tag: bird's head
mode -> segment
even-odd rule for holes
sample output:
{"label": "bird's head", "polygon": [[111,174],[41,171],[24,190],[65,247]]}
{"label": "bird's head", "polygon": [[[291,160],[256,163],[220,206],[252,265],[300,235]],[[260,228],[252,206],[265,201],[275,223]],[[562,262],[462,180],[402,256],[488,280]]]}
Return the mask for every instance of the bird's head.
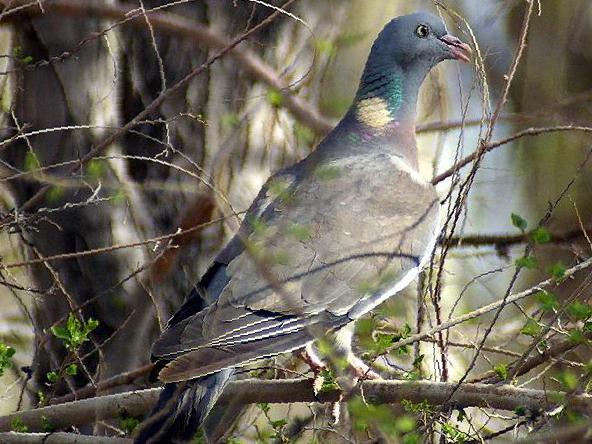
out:
{"label": "bird's head", "polygon": [[[422,12],[395,18],[385,26],[373,44],[352,109],[355,119],[376,133],[392,127],[395,121],[400,128],[405,126],[410,134],[414,134],[415,110],[419,88],[428,72],[438,63],[447,59],[469,61],[471,53],[470,47],[448,33],[441,18],[434,15]],[[407,125],[400,124],[405,121]]]}
{"label": "bird's head", "polygon": [[395,18],[384,27],[373,45],[371,59],[382,65],[395,64],[401,66],[412,66],[418,63],[429,69],[442,61],[449,59],[454,59],[469,62],[472,51],[469,46],[447,32],[445,25],[441,18],[432,14],[421,12]]}

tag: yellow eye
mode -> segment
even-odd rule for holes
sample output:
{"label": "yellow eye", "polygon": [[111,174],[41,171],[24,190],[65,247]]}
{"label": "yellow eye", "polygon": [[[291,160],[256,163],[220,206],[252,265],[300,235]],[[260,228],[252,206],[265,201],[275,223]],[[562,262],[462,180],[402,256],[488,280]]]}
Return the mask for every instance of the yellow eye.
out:
{"label": "yellow eye", "polygon": [[416,35],[420,38],[425,38],[429,35],[430,31],[430,30],[428,26],[423,24],[419,24],[421,25],[418,25],[415,31]]}

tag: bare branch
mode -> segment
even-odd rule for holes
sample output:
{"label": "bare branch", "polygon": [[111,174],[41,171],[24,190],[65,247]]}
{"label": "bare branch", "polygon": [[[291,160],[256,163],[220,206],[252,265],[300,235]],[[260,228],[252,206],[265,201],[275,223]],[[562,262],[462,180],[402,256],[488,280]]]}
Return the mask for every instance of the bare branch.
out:
{"label": "bare branch", "polygon": [[[552,359],[562,355],[567,352],[578,347],[581,343],[574,341],[570,337],[557,342],[552,345],[542,353],[537,353],[525,360],[519,368],[516,368],[514,363],[508,367],[510,375],[520,376],[539,366],[552,360]],[[494,371],[490,371],[472,380],[471,382],[481,382],[490,384],[500,382],[500,376]],[[584,337],[588,340],[592,340],[592,333],[585,332]],[[516,371],[514,375],[514,370]]]}
{"label": "bare branch", "polygon": [[95,386],[89,385],[79,389],[72,393],[56,398],[50,399],[50,404],[59,404],[73,401],[77,399],[84,399],[93,396],[97,393],[108,389],[123,385],[130,384],[136,379],[149,373],[153,367],[153,364],[148,364],[134,370],[116,375],[112,377],[99,382]]}
{"label": "bare branch", "polygon": [[184,235],[197,231],[209,226],[214,225],[228,218],[230,216],[224,216],[184,229],[180,230],[164,235],[141,241],[124,244],[114,245],[77,252],[59,254],[42,258],[28,260],[20,262],[16,262],[2,265],[1,268],[5,269],[14,268],[62,260],[71,259],[111,252],[121,249],[139,247],[149,244],[153,244],[161,242],[165,240],[174,240],[179,238]]}
{"label": "bare branch", "polygon": [[458,161],[453,166],[442,173],[434,177],[431,181],[434,185],[453,175],[456,171],[472,162],[480,156],[487,152],[526,136],[535,136],[547,133],[571,131],[592,132],[592,127],[568,125],[564,125],[560,126],[535,128],[529,128],[514,134],[506,138],[497,141],[489,142],[485,142],[480,146],[478,150]]}
{"label": "bare branch", "polygon": [[[100,142],[79,159],[79,162],[69,169],[69,172],[73,174],[80,170],[87,162],[103,152],[126,133],[139,124],[167,100],[179,91],[193,79],[208,69],[210,66],[223,57],[250,36],[271,24],[281,13],[276,11],[256,25],[230,42],[225,46],[213,55],[205,62],[194,69],[183,78],[162,93],[133,118],[120,128],[112,133]],[[46,193],[50,190],[51,186],[47,185],[38,190],[34,195],[21,205],[18,211],[25,211],[36,205],[45,197]],[[13,215],[10,215],[3,218],[2,223],[8,222]],[[296,0],[288,0],[282,7],[283,9]],[[89,8],[84,8],[86,15]]]}
{"label": "bare branch", "polygon": [[[129,416],[141,415],[149,411],[156,402],[161,390],[160,387],[99,397],[20,412],[0,418],[0,431],[10,430],[11,421],[17,418],[31,430],[40,430],[47,421],[57,428],[86,424],[100,418],[106,419],[118,416],[123,408]],[[461,385],[455,396],[454,405],[459,408],[475,406],[507,410],[511,410],[520,407],[533,411],[538,411],[554,406],[559,402],[569,402],[570,408],[575,409],[581,408],[588,409],[592,408],[592,395],[585,394],[571,395],[564,392],[538,390],[519,388],[507,385],[475,384],[467,383]],[[248,379],[229,383],[219,402],[222,404],[229,401],[243,403],[335,402],[345,395],[339,389],[315,394],[313,388],[313,379],[265,380]],[[354,392],[347,395],[363,394],[365,400],[371,403],[396,403],[406,400],[416,403],[426,401],[432,405],[438,405],[446,401],[457,384],[431,381],[409,381],[390,380],[386,381],[369,381],[357,386]]]}
{"label": "bare branch", "polygon": [[[527,243],[531,241],[531,232],[512,235],[473,235],[457,236],[450,238],[451,248],[494,246],[497,248],[503,248],[509,246]],[[548,243],[553,244],[560,244],[586,237],[588,232],[592,232],[592,227],[588,227],[560,232],[550,232],[550,239]]]}
{"label": "bare branch", "polygon": [[[231,46],[232,42],[206,27],[177,15],[148,9],[143,10],[119,4],[76,2],[64,0],[57,0],[50,2],[42,2],[46,13],[57,13],[63,16],[85,17],[92,16],[102,17],[141,28],[145,28],[148,17],[153,28],[179,37],[194,40],[197,45],[220,50]],[[297,118],[312,129],[318,134],[323,135],[329,132],[334,126],[333,122],[319,114],[314,107],[292,93],[288,85],[277,75],[276,71],[253,52],[244,48],[239,51],[231,51],[227,54],[233,58],[246,73],[253,78],[264,83],[282,94],[282,105],[292,112]],[[36,15],[41,13],[36,2],[2,0],[0,3],[8,3],[12,6],[21,8],[28,3],[29,7],[25,12],[29,15]],[[274,17],[280,13],[276,11]]]}
{"label": "bare branch", "polygon": [[4,444],[129,444],[133,441],[129,439],[106,436],[92,436],[61,432],[49,433],[27,433],[5,432],[0,434],[0,442]]}
{"label": "bare branch", "polygon": [[[439,325],[427,331],[412,335],[397,342],[385,352],[385,354],[393,350],[431,336],[441,331],[449,329],[454,326],[465,322],[469,320],[473,319],[527,297],[536,293],[542,289],[556,284],[555,280],[550,278],[524,291],[512,294],[505,298],[487,305],[461,316],[457,317]],[[564,277],[568,278],[578,272],[592,266],[592,257],[581,263],[566,270]]]}

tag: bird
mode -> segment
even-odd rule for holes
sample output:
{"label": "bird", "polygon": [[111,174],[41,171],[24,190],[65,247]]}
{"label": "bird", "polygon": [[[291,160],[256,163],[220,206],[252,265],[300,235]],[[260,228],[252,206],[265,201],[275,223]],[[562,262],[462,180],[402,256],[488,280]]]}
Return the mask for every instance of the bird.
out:
{"label": "bird", "polygon": [[419,88],[430,70],[444,60],[470,61],[471,47],[447,32],[442,18],[425,11],[393,18],[381,31],[372,45],[353,103],[342,119],[306,158],[270,176],[249,208],[237,233],[219,253],[197,286],[152,346],[152,357],[158,377],[165,385],[156,407],[141,429],[135,444],[177,442],[189,440],[205,419],[236,369],[259,359],[304,349],[315,359],[314,341],[319,338],[332,338],[335,348],[359,374],[374,375],[365,363],[354,355],[351,346],[354,322],[411,283],[431,256],[439,236],[439,198],[434,187],[419,174],[415,133],[416,110]]}

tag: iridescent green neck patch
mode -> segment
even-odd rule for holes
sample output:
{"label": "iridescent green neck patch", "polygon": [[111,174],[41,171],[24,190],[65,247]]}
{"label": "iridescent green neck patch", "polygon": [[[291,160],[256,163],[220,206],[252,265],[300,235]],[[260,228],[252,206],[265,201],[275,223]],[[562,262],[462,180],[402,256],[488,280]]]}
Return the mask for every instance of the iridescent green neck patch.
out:
{"label": "iridescent green neck patch", "polygon": [[383,128],[394,120],[395,120],[403,102],[403,84],[401,75],[397,74],[393,74],[388,76],[377,76],[370,80],[362,80],[362,85],[359,92],[355,109],[355,113],[357,120],[366,125],[373,128],[379,129]]}

